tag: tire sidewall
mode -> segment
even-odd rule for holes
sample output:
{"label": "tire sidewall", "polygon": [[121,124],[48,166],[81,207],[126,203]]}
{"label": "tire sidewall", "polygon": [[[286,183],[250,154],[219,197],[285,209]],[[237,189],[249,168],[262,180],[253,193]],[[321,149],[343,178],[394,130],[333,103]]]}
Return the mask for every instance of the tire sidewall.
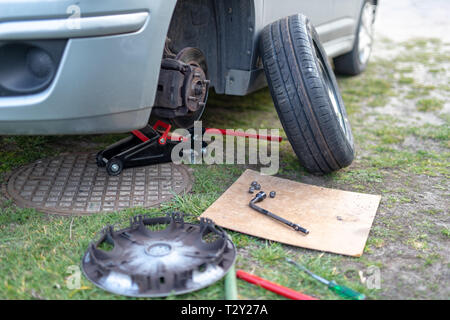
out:
{"label": "tire sidewall", "polygon": [[301,14],[297,14],[280,19],[268,25],[263,29],[260,41],[260,47],[266,75],[273,100],[282,124],[290,143],[302,166],[314,174],[326,174],[350,165],[354,158],[353,137],[341,95],[338,88],[337,83],[326,54],[321,44],[317,33],[307,17]]}
{"label": "tire sidewall", "polygon": [[[340,110],[344,119],[345,125],[347,129],[348,135],[345,133],[340,125],[334,110],[332,110],[333,118],[334,125],[336,126],[347,145],[353,152],[354,148],[354,140],[350,124],[344,103],[337,82],[335,75],[328,60],[326,53],[321,44],[318,33],[312,25],[309,19],[306,16],[306,24],[307,32],[312,49],[312,53],[316,59],[314,59],[316,71],[315,69],[316,74],[320,74],[319,67],[317,59],[316,48],[320,51],[319,54],[324,59],[321,59],[324,66],[326,68],[337,99],[337,103],[339,104]],[[332,103],[327,93],[325,93],[329,108],[332,109]],[[325,91],[326,86],[324,82],[325,81],[321,76],[322,84],[322,89]]]}

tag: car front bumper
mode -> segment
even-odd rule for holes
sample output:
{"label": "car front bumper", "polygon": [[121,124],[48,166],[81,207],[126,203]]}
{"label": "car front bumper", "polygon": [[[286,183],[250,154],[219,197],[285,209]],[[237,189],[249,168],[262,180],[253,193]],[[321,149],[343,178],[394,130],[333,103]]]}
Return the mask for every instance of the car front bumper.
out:
{"label": "car front bumper", "polygon": [[[142,128],[147,124],[155,97],[163,48],[171,15],[176,1],[153,0],[143,1],[79,1],[74,8],[72,1],[40,2],[30,0],[18,2],[12,0],[0,2],[0,46],[31,43],[39,45],[40,41],[66,41],[62,55],[50,84],[43,90],[27,94],[4,91],[0,99],[0,134],[77,134],[121,132]],[[0,60],[0,72],[4,69]]]}

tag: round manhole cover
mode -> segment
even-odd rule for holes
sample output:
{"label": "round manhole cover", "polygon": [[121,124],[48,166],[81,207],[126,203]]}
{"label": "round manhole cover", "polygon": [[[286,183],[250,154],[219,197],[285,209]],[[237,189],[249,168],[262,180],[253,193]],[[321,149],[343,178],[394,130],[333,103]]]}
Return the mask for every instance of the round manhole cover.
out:
{"label": "round manhole cover", "polygon": [[104,168],[97,168],[95,154],[66,154],[58,157],[40,160],[19,169],[11,175],[6,186],[6,194],[21,207],[31,207],[43,212],[55,214],[69,215],[74,214],[82,215],[108,211],[117,211],[132,207],[152,207],[170,199],[177,194],[191,191],[193,178],[186,166],[169,163],[125,169],[119,176],[109,176]]}

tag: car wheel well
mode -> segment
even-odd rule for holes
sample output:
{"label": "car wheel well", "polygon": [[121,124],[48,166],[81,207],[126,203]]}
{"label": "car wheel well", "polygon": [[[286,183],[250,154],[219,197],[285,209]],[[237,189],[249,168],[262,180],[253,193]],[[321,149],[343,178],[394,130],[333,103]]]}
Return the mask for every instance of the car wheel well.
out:
{"label": "car wheel well", "polygon": [[254,46],[255,19],[254,0],[201,0],[179,0],[174,10],[167,35],[170,50],[176,53],[187,47],[199,48],[205,55],[208,67],[208,75],[211,81],[211,85],[217,93],[225,93],[226,75],[229,69],[251,70],[256,61]]}

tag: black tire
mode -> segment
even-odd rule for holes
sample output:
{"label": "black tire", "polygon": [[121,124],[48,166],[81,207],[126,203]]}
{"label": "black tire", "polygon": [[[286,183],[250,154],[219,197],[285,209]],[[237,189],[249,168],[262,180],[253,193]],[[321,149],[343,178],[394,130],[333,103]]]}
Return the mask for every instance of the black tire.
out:
{"label": "black tire", "polygon": [[[373,1],[369,0],[365,0],[361,8],[358,22],[358,26],[356,30],[354,45],[351,51],[343,55],[334,58],[334,65],[336,73],[344,75],[355,76],[364,72],[367,67],[369,60],[372,43],[370,45],[370,50],[367,57],[362,61],[361,60],[359,44],[360,44],[360,31],[362,27],[362,14],[366,4],[372,4]],[[376,6],[373,6],[373,14],[375,15]],[[372,26],[374,22],[372,19]]]}
{"label": "black tire", "polygon": [[312,173],[322,174],[331,172],[350,165],[354,157],[353,138],[344,105],[333,73],[314,27],[305,16],[298,14],[278,20],[264,28],[260,44],[265,71],[272,97],[283,127],[292,146],[302,166]]}

